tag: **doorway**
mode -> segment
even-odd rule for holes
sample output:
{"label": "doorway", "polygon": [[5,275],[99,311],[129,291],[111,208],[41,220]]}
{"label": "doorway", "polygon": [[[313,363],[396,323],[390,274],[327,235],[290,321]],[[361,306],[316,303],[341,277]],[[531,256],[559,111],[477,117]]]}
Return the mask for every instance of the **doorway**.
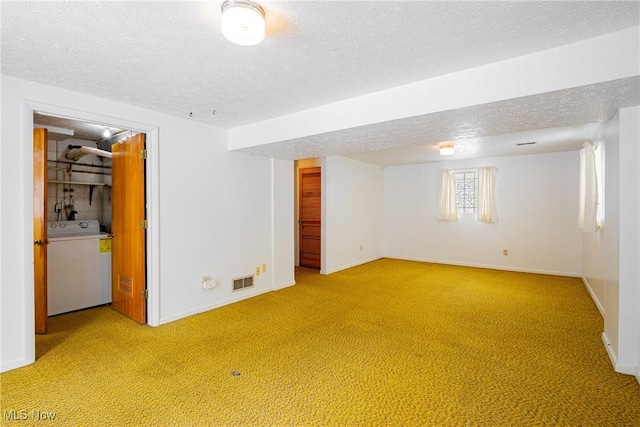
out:
{"label": "doorway", "polygon": [[[147,201],[145,197],[147,186],[145,134],[117,125],[106,125],[79,119],[57,116],[47,113],[42,113],[34,108],[33,123],[35,128],[50,129],[44,144],[44,173],[40,172],[44,186],[44,196],[37,194],[43,190],[35,171],[43,169],[37,165],[37,156],[34,150],[34,240],[36,235],[36,216],[45,229],[40,240],[50,244],[47,240],[47,225],[54,227],[58,225],[99,223],[102,234],[109,237],[108,246],[100,239],[100,256],[107,251],[116,256],[111,259],[108,268],[113,281],[106,286],[119,291],[112,293],[115,309],[141,323],[146,323],[146,300],[132,305],[127,299],[145,299],[148,294],[146,290],[146,274],[148,247],[146,247]],[[46,332],[47,307],[47,252],[45,244],[44,261],[34,265],[36,325],[37,332]],[[114,143],[118,146],[118,156],[112,168],[111,153]],[[92,150],[87,157],[84,147],[106,153],[97,158]],[[36,249],[33,254],[36,260],[41,259]],[[132,233],[131,223],[136,223],[137,229]],[[38,147],[34,131],[34,149]],[[131,188],[136,189],[136,194],[131,194]],[[124,300],[121,293],[128,294]],[[52,185],[47,192],[47,183]],[[103,275],[97,270],[96,275]],[[122,255],[126,250],[127,256]]]}
{"label": "doorway", "polygon": [[298,174],[298,209],[299,266],[317,269],[321,269],[321,227],[322,223],[321,212],[322,188],[321,167],[312,167],[308,168],[300,168]]}

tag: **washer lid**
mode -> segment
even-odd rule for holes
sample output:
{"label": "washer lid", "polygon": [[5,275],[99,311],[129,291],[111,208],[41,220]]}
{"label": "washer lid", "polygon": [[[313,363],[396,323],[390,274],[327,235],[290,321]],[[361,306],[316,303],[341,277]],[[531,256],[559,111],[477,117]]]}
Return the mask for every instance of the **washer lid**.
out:
{"label": "washer lid", "polygon": [[70,237],[75,236],[100,235],[100,228],[98,220],[85,220],[83,221],[48,221],[48,237]]}

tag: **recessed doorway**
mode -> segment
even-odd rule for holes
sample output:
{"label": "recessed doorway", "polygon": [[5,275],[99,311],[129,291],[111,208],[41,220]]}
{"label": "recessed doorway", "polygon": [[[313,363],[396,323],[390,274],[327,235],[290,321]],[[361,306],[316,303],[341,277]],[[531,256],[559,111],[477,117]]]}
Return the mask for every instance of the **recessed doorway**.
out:
{"label": "recessed doorway", "polygon": [[[144,133],[118,126],[59,116],[34,110],[34,149],[38,149],[37,130],[43,132],[45,141],[39,149],[45,152],[41,157],[34,150],[34,171],[42,169],[42,186],[34,172],[34,237],[36,221],[45,227],[42,238],[34,240],[34,257],[39,260],[38,250],[44,253],[44,263],[36,263],[34,274],[36,282],[36,332],[46,332],[47,316],[103,304],[105,296],[88,298],[86,294],[89,288],[108,286],[107,303],[115,301],[114,308],[140,323],[146,323],[146,301],[137,302],[136,314],[132,315],[128,309],[131,304],[117,295],[112,298],[114,284],[130,283],[125,290],[136,299],[147,299],[145,271],[147,263],[146,232],[146,150]],[[82,270],[90,275],[74,281],[85,288],[70,290],[62,299],[54,294],[74,280],[73,273]],[[53,304],[49,305],[47,300],[55,301],[73,298],[79,301],[61,308]],[[127,256],[121,255],[130,240],[138,240],[135,250],[127,250]],[[95,227],[99,228],[100,236],[80,235]],[[50,234],[63,237],[49,238],[48,230],[65,231],[69,233]],[[132,219],[131,209],[135,205],[141,220]],[[131,188],[137,188],[136,201],[129,200]],[[74,242],[83,243],[83,248],[73,252]],[[136,270],[136,275],[121,270],[126,259],[127,270]],[[38,158],[44,161],[44,168],[37,166]],[[37,246],[37,241],[47,242],[42,249]],[[112,159],[112,151],[117,151],[119,157]],[[57,245],[64,245],[64,251],[57,251]],[[79,259],[91,255],[91,260]],[[132,221],[137,223],[137,227],[132,227]],[[118,238],[128,241],[117,242]],[[77,227],[78,233],[71,232]]]}

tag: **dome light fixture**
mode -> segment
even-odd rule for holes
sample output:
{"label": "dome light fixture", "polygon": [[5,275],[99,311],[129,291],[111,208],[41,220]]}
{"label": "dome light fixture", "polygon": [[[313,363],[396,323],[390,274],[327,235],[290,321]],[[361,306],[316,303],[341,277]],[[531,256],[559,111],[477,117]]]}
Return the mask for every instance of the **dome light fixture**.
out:
{"label": "dome light fixture", "polygon": [[221,21],[221,30],[224,36],[230,41],[236,44],[244,46],[252,46],[261,42],[265,36],[265,18],[264,10],[257,4],[249,0],[226,0],[221,7],[222,14]]}
{"label": "dome light fixture", "polygon": [[448,143],[444,143],[439,146],[439,153],[444,156],[453,155],[455,152],[454,144],[450,142],[446,142]]}

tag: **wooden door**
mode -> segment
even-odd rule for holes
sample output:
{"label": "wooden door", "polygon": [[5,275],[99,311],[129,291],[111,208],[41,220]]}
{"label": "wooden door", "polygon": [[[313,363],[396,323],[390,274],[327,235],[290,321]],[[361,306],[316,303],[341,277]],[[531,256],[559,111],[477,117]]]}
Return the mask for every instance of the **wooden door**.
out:
{"label": "wooden door", "polygon": [[146,323],[145,239],[146,235],[145,208],[145,134],[139,134],[117,143],[112,146],[112,240],[112,307],[119,312],[140,323]]}
{"label": "wooden door", "polygon": [[321,167],[314,167],[299,169],[299,238],[300,266],[321,269]]}
{"label": "wooden door", "polygon": [[34,129],[33,134],[33,217],[34,261],[34,289],[35,333],[46,334],[48,330],[47,283],[47,194],[48,190],[47,183],[47,168],[48,134],[46,129]]}

